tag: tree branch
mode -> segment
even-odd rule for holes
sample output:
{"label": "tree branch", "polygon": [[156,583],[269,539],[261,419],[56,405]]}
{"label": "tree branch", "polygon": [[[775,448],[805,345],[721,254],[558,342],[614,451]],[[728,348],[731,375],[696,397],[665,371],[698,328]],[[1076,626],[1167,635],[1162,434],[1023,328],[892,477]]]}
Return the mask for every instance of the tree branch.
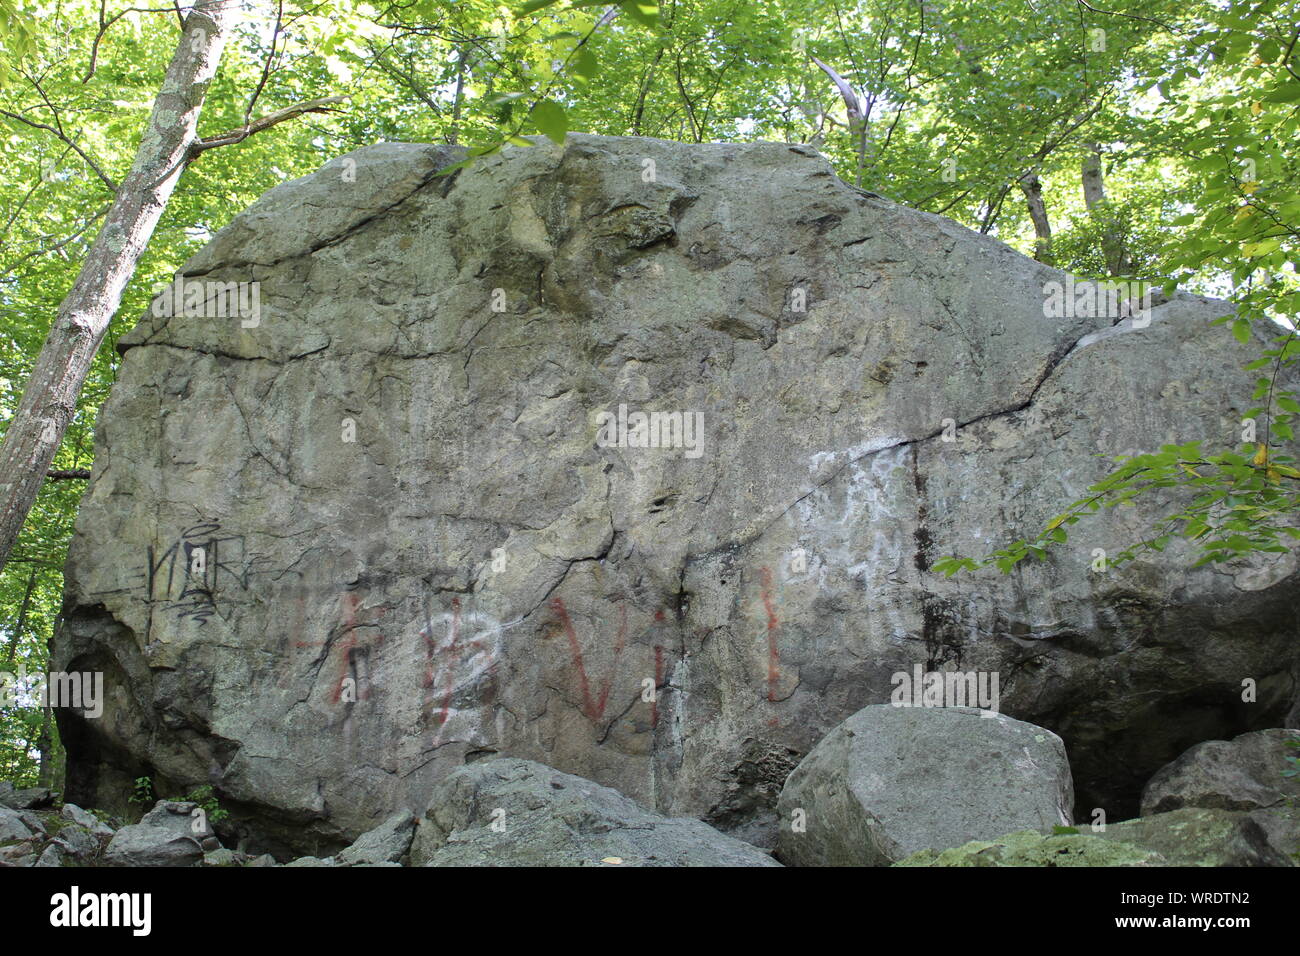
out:
{"label": "tree branch", "polygon": [[307,113],[337,113],[341,111],[331,107],[350,98],[346,94],[305,101],[276,111],[235,129],[219,135],[202,139],[191,144],[187,158],[191,159],[209,149],[239,143],[250,136],[276,125]]}

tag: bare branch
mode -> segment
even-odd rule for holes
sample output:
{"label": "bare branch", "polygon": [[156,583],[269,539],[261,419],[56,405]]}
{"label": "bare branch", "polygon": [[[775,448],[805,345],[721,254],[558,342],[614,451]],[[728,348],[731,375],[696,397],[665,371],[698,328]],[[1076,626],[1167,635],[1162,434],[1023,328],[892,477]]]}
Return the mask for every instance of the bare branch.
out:
{"label": "bare branch", "polygon": [[332,107],[350,98],[347,94],[314,99],[293,105],[266,115],[243,126],[219,135],[202,139],[191,144],[187,159],[191,159],[206,150],[241,142],[248,137],[278,124],[308,113],[336,113],[343,112]]}

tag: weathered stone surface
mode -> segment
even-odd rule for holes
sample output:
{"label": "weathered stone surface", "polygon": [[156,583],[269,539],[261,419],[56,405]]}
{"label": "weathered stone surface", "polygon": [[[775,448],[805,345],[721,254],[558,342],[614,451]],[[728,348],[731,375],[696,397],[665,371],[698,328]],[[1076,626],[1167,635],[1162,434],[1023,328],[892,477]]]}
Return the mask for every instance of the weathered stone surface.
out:
{"label": "weathered stone surface", "polygon": [[319,858],[312,856],[308,856],[295,859],[285,865],[288,867],[328,867],[337,865],[334,858]]}
{"label": "weathered stone surface", "polygon": [[51,845],[57,846],[65,856],[82,863],[90,862],[98,855],[103,842],[99,836],[82,826],[74,824],[60,828]]}
{"label": "weathered stone surface", "polygon": [[1157,852],[1173,866],[1293,866],[1293,862],[1273,845],[1265,828],[1249,814],[1216,809],[1186,808],[1108,825],[1101,837],[1139,845]]}
{"label": "weathered stone surface", "polygon": [[1187,807],[1251,810],[1283,806],[1290,802],[1300,801],[1300,777],[1285,777],[1282,772],[1290,768],[1286,758],[1300,754],[1288,741],[1300,741],[1300,731],[1274,728],[1240,735],[1232,740],[1211,740],[1196,745],[1154,775],[1143,790],[1142,813],[1146,815]]}
{"label": "weathered stone surface", "polygon": [[170,827],[137,824],[124,827],[116,832],[109,844],[104,857],[106,864],[113,866],[136,866],[149,867],[190,866],[199,863],[203,858],[203,851],[197,840]]}
{"label": "weathered stone surface", "polygon": [[1046,835],[1037,831],[1028,830],[1015,832],[989,841],[975,841],[941,851],[922,850],[894,864],[903,867],[1137,867],[1168,866],[1168,862],[1155,851],[1124,842],[1103,839],[1092,833]]}
{"label": "weathered stone surface", "polygon": [[55,842],[51,842],[42,852],[37,860],[33,865],[37,867],[61,867],[66,865],[67,855],[65,848]]}
{"label": "weathered stone surface", "polygon": [[[269,193],[184,268],[190,280],[260,283],[257,319],[148,316],[118,344],[126,356],[99,423],[95,468],[69,554],[66,611],[54,644],[54,667],[106,673],[106,711],[97,721],[59,712],[69,756],[69,798],[109,809],[143,772],[176,793],[209,782],[236,809],[230,822],[310,853],[335,853],[396,808],[422,808],[439,779],[482,751],[533,759],[597,781],[667,813],[699,816],[725,829],[770,842],[782,780],[827,731],[864,706],[889,700],[892,675],[916,665],[1000,672],[1003,712],[1056,731],[1070,748],[1081,807],[1132,816],[1145,779],[1196,741],[1282,723],[1299,683],[1295,562],[1190,569],[1182,542],[1120,570],[1092,573],[1093,551],[1131,544],[1154,511],[1116,508],[1072,529],[1070,544],[1004,578],[992,572],[946,580],[928,571],[938,555],[976,552],[1034,531],[1105,472],[1106,456],[1194,438],[1234,445],[1252,390],[1212,301],[1183,295],[1153,309],[1149,326],[1102,316],[1045,318],[1044,283],[1064,277],[985,236],[851,189],[811,149],[773,144],[698,145],[573,135],[567,144],[506,149],[447,180],[432,177],[457,151],[388,143],[349,156]],[[700,451],[601,446],[595,413],[629,411],[701,413]],[[1259,702],[1241,705],[1240,680],[1257,680]]]}
{"label": "weathered stone surface", "polygon": [[1272,845],[1265,830],[1250,814],[1216,809],[1188,808],[1109,825],[1102,832],[1083,825],[1073,834],[1054,834],[1023,830],[988,841],[975,841],[943,851],[926,850],[912,855],[896,864],[906,866],[1117,866],[1288,867],[1296,864]]}
{"label": "weathered stone surface", "polygon": [[0,867],[26,867],[35,865],[38,861],[39,841],[34,838],[0,846]]}
{"label": "weathered stone surface", "polygon": [[32,829],[23,818],[21,812],[7,808],[0,808],[0,842],[24,840],[31,838],[34,834]]}
{"label": "weathered stone surface", "polygon": [[157,802],[154,807],[141,818],[140,825],[165,829],[174,834],[191,838],[204,850],[216,849],[220,844],[213,833],[210,822],[205,815],[197,814],[198,804],[187,801],[173,801],[163,800]]}
{"label": "weathered stone surface", "polygon": [[47,828],[39,813],[35,811],[25,810],[23,811],[18,811],[18,816],[22,821],[33,833],[39,837],[43,837],[47,835]]}
{"label": "weathered stone surface", "polygon": [[394,813],[378,827],[364,834],[350,846],[338,855],[338,863],[342,865],[358,865],[388,863],[399,863],[409,851],[415,828],[417,818],[407,810],[403,809]]}
{"label": "weathered stone surface", "polygon": [[99,837],[111,838],[114,829],[92,813],[74,804],[65,803],[61,809],[60,813],[63,819],[82,827]]}
{"label": "weathered stone surface", "polygon": [[428,811],[419,824],[411,853],[412,866],[778,866],[770,856],[750,845],[727,836],[697,820],[664,818],[613,790],[533,762],[515,759],[480,760],[453,772],[435,788]]}
{"label": "weathered stone surface", "polygon": [[1272,847],[1295,863],[1300,864],[1300,805],[1290,805],[1250,811],[1251,818],[1264,830]]}
{"label": "weathered stone surface", "polygon": [[32,810],[46,808],[54,802],[56,794],[51,790],[43,787],[22,789],[15,789],[9,782],[2,782],[0,786],[0,806],[16,810]]}
{"label": "weathered stone surface", "polygon": [[790,775],[778,800],[781,824],[777,855],[785,864],[807,866],[886,866],[923,849],[943,850],[976,839],[989,839],[1018,828],[1044,829],[1072,822],[1072,784],[1063,744],[1055,734],[1023,722],[969,708],[931,708],[876,705],[859,711],[828,734]]}

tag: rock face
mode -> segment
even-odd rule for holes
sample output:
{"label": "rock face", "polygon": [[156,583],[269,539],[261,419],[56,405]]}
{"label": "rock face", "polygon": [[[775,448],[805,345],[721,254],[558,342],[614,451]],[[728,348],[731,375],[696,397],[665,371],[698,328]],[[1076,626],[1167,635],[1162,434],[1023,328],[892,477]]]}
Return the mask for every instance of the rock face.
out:
{"label": "rock face", "polygon": [[[461,154],[452,148],[390,143],[363,149],[269,192],[183,267],[184,282],[117,343],[125,358],[99,424],[95,467],[70,552],[54,667],[105,672],[105,713],[96,721],[59,713],[69,757],[68,799],[110,809],[142,774],[167,794],[211,783],[240,826],[306,853],[332,854],[395,809],[423,810],[435,785],[467,759],[491,752],[535,760],[596,780],[666,813],[695,816],[770,846],[783,779],[827,731],[864,706],[889,700],[893,674],[921,666],[1000,673],[1003,712],[1056,731],[1071,750],[1081,809],[1132,816],[1143,781],[1194,742],[1280,724],[1294,701],[1298,661],[1295,563],[1191,570],[1179,543],[1128,568],[1094,573],[1094,551],[1131,544],[1153,512],[1121,508],[1074,527],[1069,545],[1015,571],[944,579],[928,570],[941,554],[975,554],[1035,531],[1105,472],[1105,456],[1197,438],[1234,445],[1252,385],[1217,318],[1225,304],[1180,295],[1137,324],[1080,307],[1049,318],[1044,285],[1065,278],[988,237],[850,188],[810,148],[772,144],[701,145],[573,135],[565,146],[512,147],[448,178],[434,174]],[[1242,678],[1257,681],[1258,703],[1241,703]]]}
{"label": "rock face", "polygon": [[671,819],[654,814],[613,790],[529,761],[507,758],[475,762],[451,773],[435,789],[427,812],[417,828],[409,862],[416,866],[779,866],[771,857],[751,845],[727,836],[695,819]]}
{"label": "rock face", "polygon": [[781,826],[777,854],[787,866],[886,866],[924,849],[939,850],[1021,829],[1045,829],[1072,822],[1072,790],[1070,769],[1061,739],[1047,730],[1000,715],[988,716],[972,708],[922,708],[874,705],[856,713],[822,740],[788,778],[779,800]]}
{"label": "rock face", "polygon": [[1289,768],[1286,758],[1300,754],[1289,742],[1300,742],[1300,731],[1270,729],[1241,735],[1230,741],[1214,740],[1198,744],[1155,774],[1145,787],[1142,796],[1142,811],[1144,815],[1187,807],[1218,808],[1232,810],[1254,810],[1278,807],[1300,800],[1300,777],[1284,777],[1283,772]]}

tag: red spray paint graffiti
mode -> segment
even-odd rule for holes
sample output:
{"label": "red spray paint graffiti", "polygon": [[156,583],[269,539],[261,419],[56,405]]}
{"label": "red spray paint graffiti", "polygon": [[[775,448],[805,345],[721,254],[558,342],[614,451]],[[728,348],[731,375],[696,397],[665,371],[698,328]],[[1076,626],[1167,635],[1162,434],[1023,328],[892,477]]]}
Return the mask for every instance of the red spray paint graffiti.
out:
{"label": "red spray paint graffiti", "polygon": [[584,712],[591,721],[598,721],[603,717],[626,640],[627,626],[626,604],[621,604],[621,618],[614,649],[614,658],[610,673],[603,683],[598,698],[593,697],[580,643],[562,598],[551,599],[550,606],[556,614],[567,637],[575,669],[578,675],[584,704]]}
{"label": "red spray paint graffiti", "polygon": [[[367,642],[361,642],[357,636],[358,628],[375,626],[376,620],[358,622],[357,615],[362,599],[355,591],[346,591],[341,598],[342,609],[340,622],[339,639],[328,651],[332,655],[337,647],[339,654],[338,674],[330,697],[335,704],[341,701],[343,690],[354,666],[354,651],[372,646]],[[329,645],[330,641],[300,641],[293,643],[296,648],[317,647]],[[357,687],[357,701],[369,698],[369,687]],[[375,618],[381,617],[387,612],[385,607],[369,609]],[[382,643],[384,639],[382,633],[375,632],[375,644]],[[301,610],[302,602],[301,597],[298,604]]]}

